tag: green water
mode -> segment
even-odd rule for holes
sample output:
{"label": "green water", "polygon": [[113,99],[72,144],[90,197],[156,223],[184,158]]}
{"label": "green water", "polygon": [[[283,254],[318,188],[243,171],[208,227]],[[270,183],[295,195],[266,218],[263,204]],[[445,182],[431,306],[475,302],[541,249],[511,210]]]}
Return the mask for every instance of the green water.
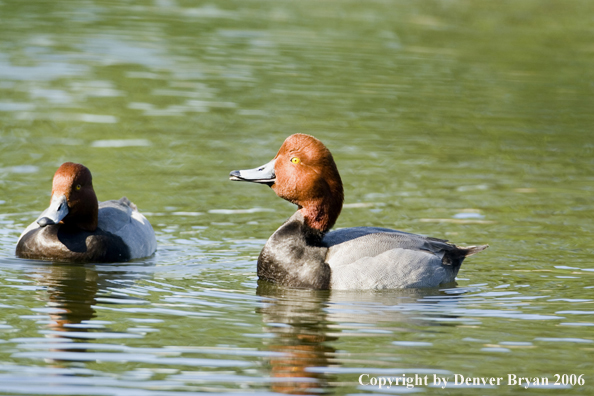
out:
{"label": "green water", "polygon": [[[35,1],[1,0],[0,5],[0,394],[63,395],[171,395],[200,392],[347,394],[423,392],[427,394],[594,394],[594,256],[592,248],[594,191],[594,3],[587,1],[297,1]],[[333,153],[345,185],[345,207],[335,227],[374,225],[449,239],[460,244],[490,243],[490,249],[465,261],[455,289],[370,293],[312,292],[257,285],[256,258],[266,239],[295,209],[264,186],[228,182],[228,171],[255,167],[269,161],[287,136],[297,131],[320,138]],[[13,252],[20,232],[49,204],[53,172],[65,161],[82,162],[91,169],[99,200],[130,197],[153,224],[160,247],[154,257],[124,265],[69,266],[16,259]],[[428,386],[382,388],[359,385],[360,374],[392,377],[429,376]],[[455,374],[480,378],[504,377],[501,386],[452,386]],[[548,378],[549,387],[508,385],[508,376]],[[584,385],[555,386],[556,375],[583,375]],[[446,389],[433,385],[433,375],[450,378]]]}

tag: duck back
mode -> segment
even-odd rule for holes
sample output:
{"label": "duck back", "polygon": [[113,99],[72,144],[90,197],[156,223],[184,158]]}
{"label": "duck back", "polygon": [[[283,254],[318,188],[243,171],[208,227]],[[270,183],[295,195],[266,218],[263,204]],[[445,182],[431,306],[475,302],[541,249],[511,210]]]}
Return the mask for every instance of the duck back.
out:
{"label": "duck back", "polygon": [[125,197],[118,200],[110,200],[99,203],[99,216],[98,227],[103,230],[121,238],[125,242],[129,249],[130,253],[130,259],[145,257],[149,256],[155,252],[157,243],[152,227],[146,218],[138,211],[136,206]]}
{"label": "duck back", "polygon": [[353,227],[334,231],[327,234],[322,242],[328,249],[326,260],[332,270],[331,289],[380,289],[437,287],[440,285],[454,282],[459,269],[465,257],[484,249],[485,247],[460,248],[443,240],[389,229],[373,227]]}

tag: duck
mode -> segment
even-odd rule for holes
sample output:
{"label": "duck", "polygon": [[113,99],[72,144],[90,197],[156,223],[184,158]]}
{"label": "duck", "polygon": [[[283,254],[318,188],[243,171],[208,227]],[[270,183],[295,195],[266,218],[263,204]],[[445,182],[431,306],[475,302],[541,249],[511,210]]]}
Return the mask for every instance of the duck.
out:
{"label": "duck", "polygon": [[137,207],[127,198],[99,202],[93,187],[91,172],[85,165],[66,161],[59,167],[53,177],[50,205],[40,216],[23,231],[18,240],[15,253],[17,257],[29,259],[48,260],[63,262],[122,262],[150,256],[156,251],[157,243],[153,228],[147,219],[139,212]]}
{"label": "duck", "polygon": [[298,133],[287,138],[271,161],[257,168],[230,171],[229,180],[267,184],[279,197],[297,205],[297,211],[270,236],[258,257],[257,272],[259,279],[293,288],[345,290],[371,290],[425,288],[434,288],[454,283],[462,262],[466,257],[483,251],[488,245],[460,247],[445,240],[381,227],[359,227],[343,228],[331,231],[342,209],[344,194],[341,178],[331,152],[321,141],[312,136]]}

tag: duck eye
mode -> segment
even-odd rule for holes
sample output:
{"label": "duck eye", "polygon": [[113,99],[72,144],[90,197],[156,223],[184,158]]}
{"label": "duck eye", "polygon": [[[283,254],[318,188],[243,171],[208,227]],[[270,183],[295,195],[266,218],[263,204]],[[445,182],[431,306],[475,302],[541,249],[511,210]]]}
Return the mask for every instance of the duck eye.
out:
{"label": "duck eye", "polygon": [[292,163],[296,164],[300,163],[300,159],[297,157],[293,157],[291,160]]}
{"label": "duck eye", "polygon": [[80,190],[81,189],[81,185],[79,183],[76,187],[76,190]]}

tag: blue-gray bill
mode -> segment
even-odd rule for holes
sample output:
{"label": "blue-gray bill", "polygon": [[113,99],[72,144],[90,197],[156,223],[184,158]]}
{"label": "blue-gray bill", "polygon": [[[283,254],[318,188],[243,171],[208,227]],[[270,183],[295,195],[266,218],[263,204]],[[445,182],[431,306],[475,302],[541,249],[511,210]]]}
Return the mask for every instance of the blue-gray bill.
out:
{"label": "blue-gray bill", "polygon": [[237,170],[231,171],[229,176],[230,180],[237,181],[242,181],[266,184],[271,185],[275,183],[276,177],[274,169],[275,159],[259,167],[251,169],[245,170]]}
{"label": "blue-gray bill", "polygon": [[45,210],[37,221],[38,225],[42,227],[49,225],[57,224],[67,216],[68,212],[68,205],[66,196],[62,195],[56,195],[52,197],[52,199],[49,208]]}

